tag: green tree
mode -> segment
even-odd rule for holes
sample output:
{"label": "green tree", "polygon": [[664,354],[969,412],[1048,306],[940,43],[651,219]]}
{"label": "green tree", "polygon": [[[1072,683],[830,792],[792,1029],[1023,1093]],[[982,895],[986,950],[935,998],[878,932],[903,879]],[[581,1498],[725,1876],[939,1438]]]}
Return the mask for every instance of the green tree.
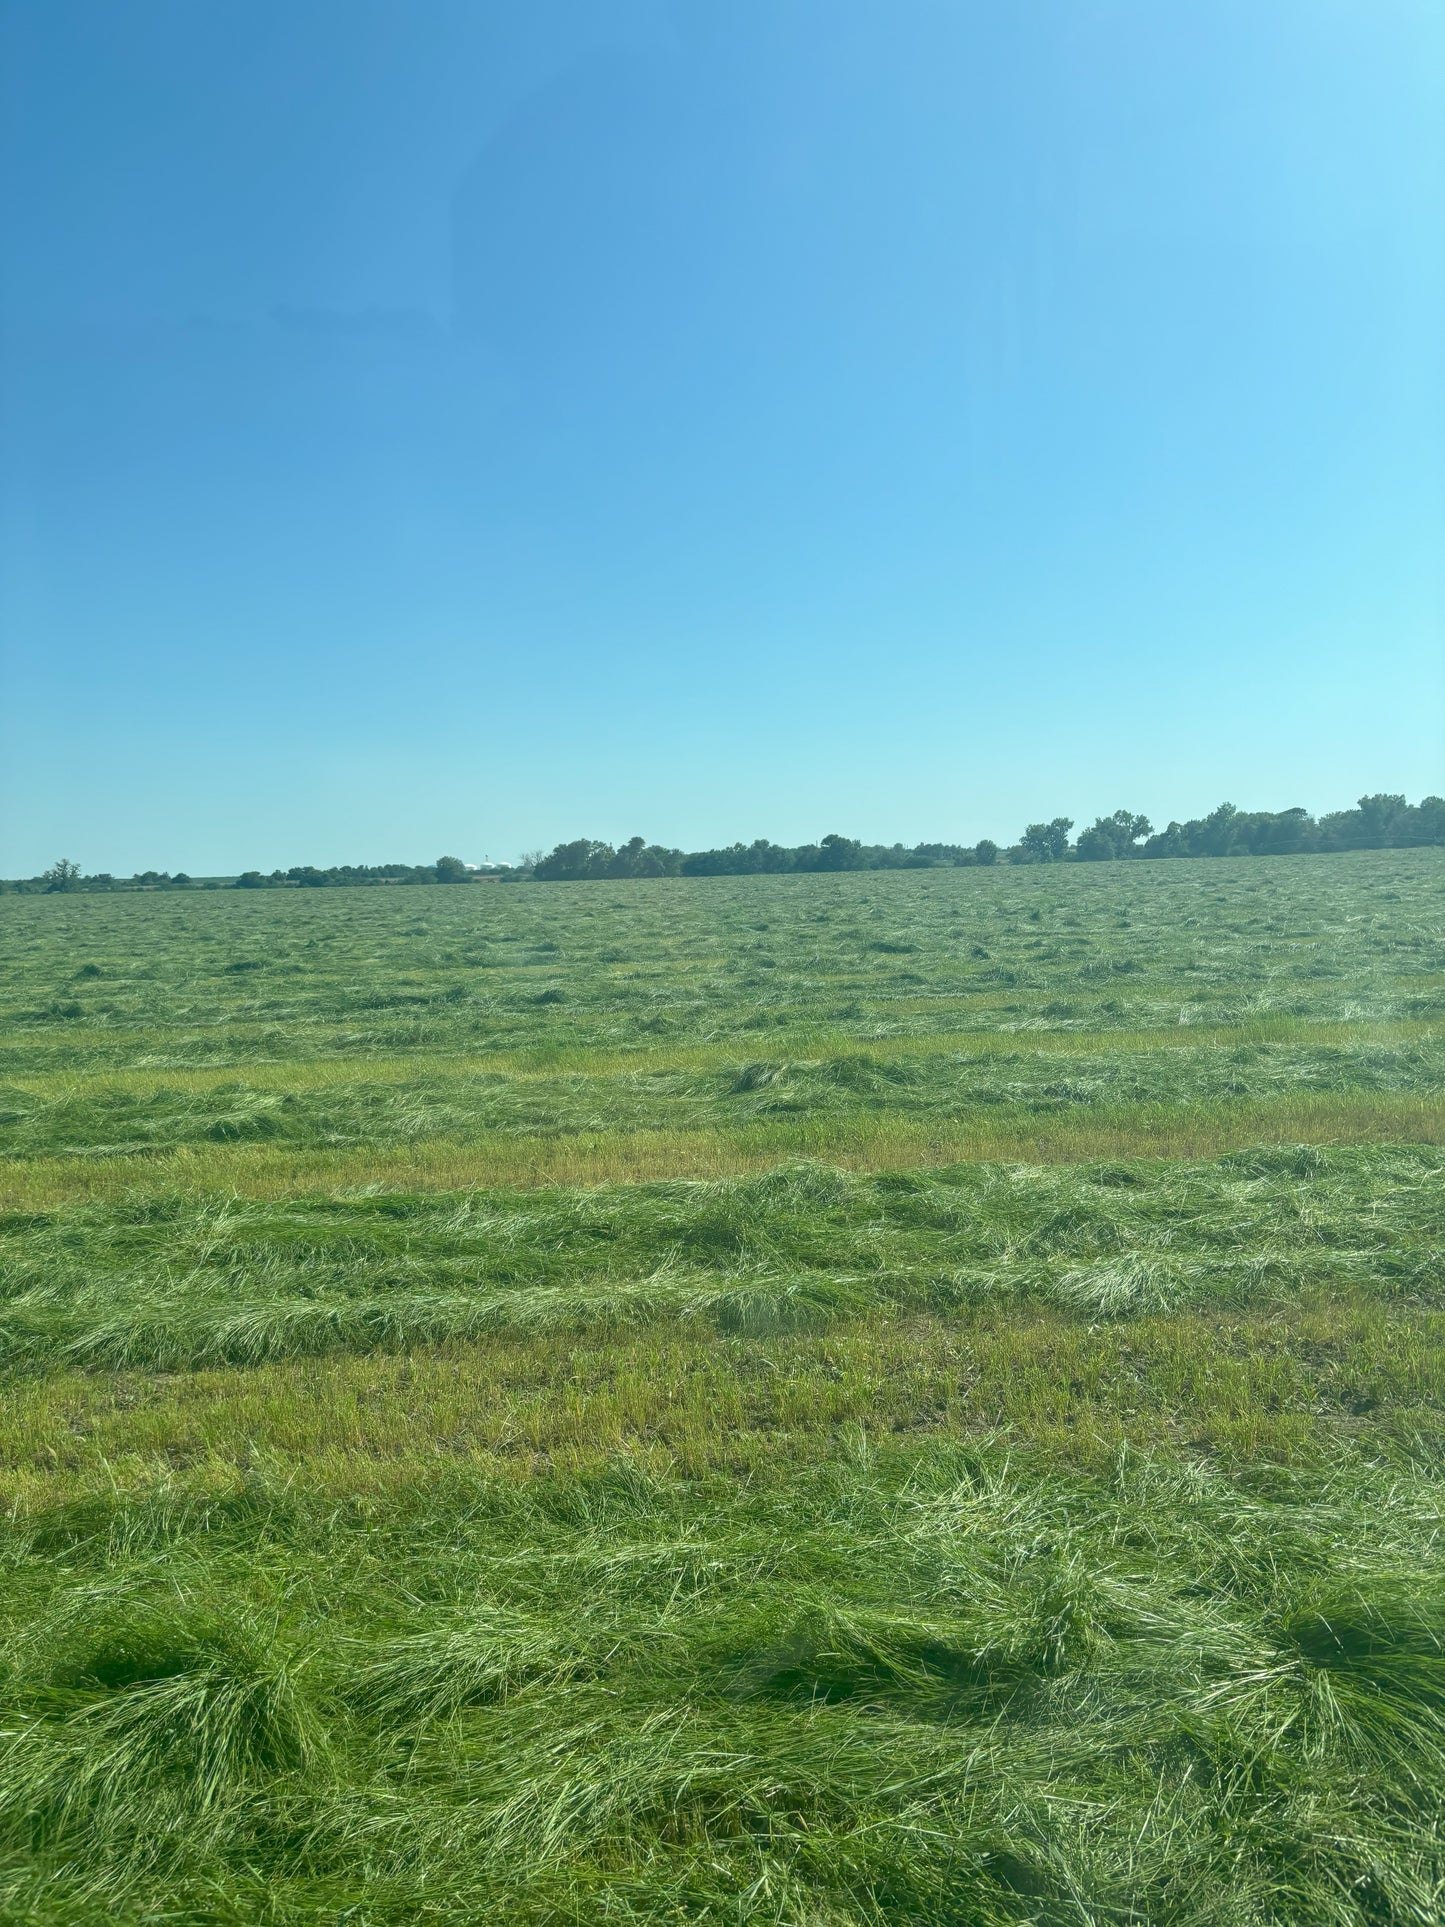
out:
{"label": "green tree", "polygon": [[446,884],[462,883],[468,880],[468,872],[466,864],[460,859],[453,856],[441,856],[435,861],[436,882]]}
{"label": "green tree", "polygon": [[534,876],[538,881],[571,880],[605,876],[608,872],[616,854],[610,844],[584,838],[556,846],[550,854],[534,865]]}
{"label": "green tree", "polygon": [[1357,799],[1364,834],[1370,847],[1387,847],[1393,844],[1396,836],[1404,827],[1408,808],[1406,797],[1401,794],[1377,793]]}
{"label": "green tree", "polygon": [[1223,802],[1201,822],[1199,841],[1203,854],[1217,856],[1228,855],[1234,849],[1239,833],[1237,819],[1240,813],[1235,805],[1229,802]]}
{"label": "green tree", "polygon": [[1120,808],[1108,817],[1101,817],[1088,829],[1081,833],[1076,846],[1078,856],[1085,861],[1115,860],[1137,854],[1137,843],[1152,834],[1152,826],[1147,817]]}
{"label": "green tree", "polygon": [[1047,823],[1036,823],[1027,825],[1020,843],[1029,860],[1049,863],[1062,861],[1067,853],[1069,833],[1073,826],[1073,819],[1058,817]]}
{"label": "green tree", "polygon": [[819,846],[818,869],[829,871],[856,869],[863,867],[863,855],[861,843],[857,840],[831,833],[823,837]]}

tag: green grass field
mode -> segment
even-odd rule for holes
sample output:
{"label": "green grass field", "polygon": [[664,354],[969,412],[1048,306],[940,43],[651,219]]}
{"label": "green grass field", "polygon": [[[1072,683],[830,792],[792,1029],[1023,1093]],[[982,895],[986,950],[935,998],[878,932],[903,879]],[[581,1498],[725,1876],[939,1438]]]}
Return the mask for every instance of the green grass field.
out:
{"label": "green grass field", "polygon": [[0,904],[0,1467],[7,1521],[0,1593],[0,1919],[29,1923],[761,1922],[790,1927],[995,1923],[1439,1923],[1445,1906],[1445,852],[1421,850],[1293,859],[566,885],[5,898]]}

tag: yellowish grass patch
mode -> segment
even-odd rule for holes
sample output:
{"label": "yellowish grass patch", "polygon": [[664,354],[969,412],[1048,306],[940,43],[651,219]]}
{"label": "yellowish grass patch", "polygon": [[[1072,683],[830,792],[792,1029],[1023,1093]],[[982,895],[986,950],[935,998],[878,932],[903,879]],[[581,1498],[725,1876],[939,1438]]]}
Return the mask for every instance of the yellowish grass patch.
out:
{"label": "yellowish grass patch", "polygon": [[563,1335],[455,1346],[411,1355],[344,1355],[173,1375],[67,1373],[13,1381],[0,1392],[0,1503],[24,1511],[90,1492],[179,1478],[222,1487],[257,1469],[332,1494],[385,1491],[455,1463],[525,1477],[545,1470],[582,1471],[622,1454],[653,1455],[687,1476],[792,1463],[833,1450],[841,1426],[883,1437],[925,1429],[956,1433],[1007,1428],[1037,1445],[1083,1459],[1112,1452],[1125,1440],[1291,1455],[1307,1446],[1319,1414],[1321,1367],[1345,1404],[1425,1409],[1445,1395],[1445,1319],[1340,1301],[1250,1313],[1188,1313],[1092,1328],[1044,1308],[953,1318],[870,1319],[820,1332],[721,1342],[715,1333],[663,1329],[602,1342]]}
{"label": "yellowish grass patch", "polygon": [[373,1185],[405,1191],[451,1191],[483,1186],[585,1185],[733,1175],[804,1157],[865,1171],[967,1162],[1069,1163],[1121,1157],[1202,1158],[1258,1143],[1445,1143],[1445,1094],[1341,1092],[1187,1105],[1093,1106],[1041,1116],[1003,1108],[961,1119],[929,1121],[884,1112],[845,1120],[798,1118],[753,1124],[735,1130],[603,1132],[530,1136],[488,1133],[466,1141],[444,1139],[380,1148],[321,1150],[262,1144],[183,1147],[150,1157],[53,1157],[11,1162],[0,1177],[0,1208],[27,1209],[117,1197],[137,1188],[230,1192],[260,1200]]}

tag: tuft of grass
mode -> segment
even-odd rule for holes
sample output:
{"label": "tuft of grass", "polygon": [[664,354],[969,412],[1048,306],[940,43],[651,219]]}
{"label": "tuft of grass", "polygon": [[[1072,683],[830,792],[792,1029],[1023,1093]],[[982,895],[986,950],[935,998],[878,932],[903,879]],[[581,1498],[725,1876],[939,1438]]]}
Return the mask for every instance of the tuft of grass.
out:
{"label": "tuft of grass", "polygon": [[1186,1296],[1188,1284],[1176,1268],[1156,1259],[1127,1256],[1066,1272],[1054,1288],[1058,1302],[1072,1310],[1089,1315],[1112,1318],[1166,1310]]}
{"label": "tuft of grass", "polygon": [[529,1687],[559,1688],[582,1675],[597,1672],[616,1651],[595,1653],[575,1632],[570,1637],[554,1623],[536,1623],[478,1602],[450,1620],[391,1640],[378,1651],[372,1648],[347,1683],[347,1698],[360,1712],[386,1727],[413,1727],[430,1721],[451,1720],[468,1708],[504,1702]]}
{"label": "tuft of grass", "polygon": [[244,1610],[121,1593],[64,1603],[51,1622],[22,1639],[18,1677],[10,1684],[14,1723],[0,1746],[0,1840],[43,1854],[52,1845],[85,1852],[105,1877],[138,1877],[245,1829],[255,1805],[283,1779],[320,1773],[327,1745],[325,1727],[305,1694],[304,1663],[281,1648],[273,1630]]}

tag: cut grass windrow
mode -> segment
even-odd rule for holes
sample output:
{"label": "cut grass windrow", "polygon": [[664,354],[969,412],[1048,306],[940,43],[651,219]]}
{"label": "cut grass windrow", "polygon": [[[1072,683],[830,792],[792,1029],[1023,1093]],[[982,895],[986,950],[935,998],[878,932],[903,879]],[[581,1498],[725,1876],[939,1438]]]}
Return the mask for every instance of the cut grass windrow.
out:
{"label": "cut grass windrow", "polygon": [[1127,1446],[1087,1466],[1003,1439],[932,1434],[879,1442],[850,1427],[839,1451],[775,1464],[770,1477],[685,1479],[632,1459],[517,1479],[444,1458],[419,1479],[335,1493],[255,1467],[214,1491],[173,1481],[82,1496],[14,1524],[8,1546],[0,1772],[0,1894],[11,1918],[50,1927],[152,1921],[531,1923],[864,1923],[866,1927],[1024,1927],[1039,1923],[1362,1927],[1439,1917],[1439,1783],[1445,1771],[1445,1658],[1438,1476],[1406,1453],[1382,1465],[1344,1447],[1329,1464],[1236,1468]]}
{"label": "cut grass windrow", "polygon": [[[750,1057],[735,1038],[717,1042],[666,1046],[640,1044],[623,1049],[540,1044],[523,1049],[441,1053],[422,1050],[406,1056],[375,1057],[340,1053],[328,1057],[279,1056],[273,1063],[245,1056],[235,1062],[120,1069],[110,1066],[6,1074],[9,1088],[43,1098],[114,1092],[143,1096],[166,1090],[203,1093],[227,1086],[260,1091],[310,1091],[354,1083],[462,1082],[474,1077],[547,1078],[555,1076],[604,1077],[703,1071],[745,1066]],[[1154,1029],[1109,1030],[1011,1026],[1003,1028],[873,1036],[814,1030],[769,1032],[765,1042],[771,1058],[808,1061],[849,1054],[885,1062],[894,1058],[956,1057],[964,1061],[1016,1056],[1113,1056],[1165,1051],[1235,1050],[1244,1047],[1286,1044],[1304,1049],[1432,1044],[1445,1034],[1435,1019],[1330,1023],[1281,1016],[1229,1026],[1201,1026],[1180,1022]]]}
{"label": "cut grass windrow", "polygon": [[176,1193],[0,1219],[1,1358],[27,1371],[62,1365],[166,1371],[220,1365],[255,1366],[286,1357],[535,1339],[544,1347],[563,1334],[640,1335],[668,1328],[759,1334],[921,1314],[963,1319],[980,1308],[1047,1306],[1086,1323],[1196,1307],[1257,1311],[1332,1294],[1440,1307],[1441,1153],[1422,1148],[1329,1150],[1296,1145],[1254,1149],[1205,1164],[977,1166],[863,1176],[810,1163],[722,1180],[585,1188],[289,1198],[276,1203]]}

